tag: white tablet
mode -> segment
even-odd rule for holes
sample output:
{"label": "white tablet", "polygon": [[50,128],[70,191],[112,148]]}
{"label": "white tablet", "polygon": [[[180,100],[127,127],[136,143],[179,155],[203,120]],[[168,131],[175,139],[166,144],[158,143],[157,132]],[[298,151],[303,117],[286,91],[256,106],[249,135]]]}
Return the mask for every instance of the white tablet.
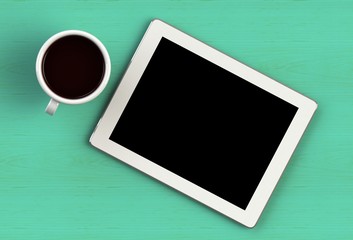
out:
{"label": "white tablet", "polygon": [[139,170],[248,227],[253,227],[256,223],[289,160],[317,107],[316,103],[308,98],[165,23],[159,20],[153,20],[150,24],[129,65],[113,97],[90,139],[92,145]]}

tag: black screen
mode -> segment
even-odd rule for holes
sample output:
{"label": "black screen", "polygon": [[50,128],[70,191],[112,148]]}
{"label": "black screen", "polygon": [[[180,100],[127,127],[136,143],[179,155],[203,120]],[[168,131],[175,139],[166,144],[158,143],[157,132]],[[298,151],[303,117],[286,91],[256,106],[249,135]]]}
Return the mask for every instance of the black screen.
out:
{"label": "black screen", "polygon": [[245,210],[298,108],[201,57],[166,39],[162,38],[156,50],[111,135],[110,139],[165,168]]}

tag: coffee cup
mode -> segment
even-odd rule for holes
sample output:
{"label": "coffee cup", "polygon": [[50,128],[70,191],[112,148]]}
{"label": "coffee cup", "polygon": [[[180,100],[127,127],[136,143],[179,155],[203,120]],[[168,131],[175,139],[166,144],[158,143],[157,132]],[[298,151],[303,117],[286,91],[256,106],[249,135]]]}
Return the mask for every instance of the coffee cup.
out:
{"label": "coffee cup", "polygon": [[94,99],[103,91],[109,80],[111,69],[110,57],[106,49],[99,39],[87,32],[78,30],[67,30],[58,33],[49,38],[43,45],[39,51],[36,61],[36,73],[38,81],[44,91],[51,99],[45,110],[48,114],[53,115],[58,107],[59,103],[72,104],[80,104],[85,103]]}

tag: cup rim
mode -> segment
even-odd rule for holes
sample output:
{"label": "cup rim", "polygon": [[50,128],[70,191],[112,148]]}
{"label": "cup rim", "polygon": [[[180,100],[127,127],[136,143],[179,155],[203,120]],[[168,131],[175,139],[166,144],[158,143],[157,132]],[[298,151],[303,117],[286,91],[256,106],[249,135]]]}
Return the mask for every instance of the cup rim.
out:
{"label": "cup rim", "polygon": [[[38,81],[43,90],[52,98],[58,102],[62,103],[71,104],[78,104],[85,103],[92,100],[98,96],[102,92],[106,86],[109,80],[111,71],[111,66],[110,57],[107,50],[101,41],[96,37],[89,33],[85,31],[79,30],[67,30],[56,33],[52,36],[43,44],[38,53],[36,61],[36,73]],[[98,88],[88,95],[82,98],[76,99],[69,99],[58,95],[51,90],[46,83],[43,76],[42,68],[42,64],[44,57],[44,55],[49,47],[57,40],[64,37],[69,36],[75,36],[75,35],[84,37],[92,41],[100,50],[102,54],[105,63],[105,67],[104,76]]]}

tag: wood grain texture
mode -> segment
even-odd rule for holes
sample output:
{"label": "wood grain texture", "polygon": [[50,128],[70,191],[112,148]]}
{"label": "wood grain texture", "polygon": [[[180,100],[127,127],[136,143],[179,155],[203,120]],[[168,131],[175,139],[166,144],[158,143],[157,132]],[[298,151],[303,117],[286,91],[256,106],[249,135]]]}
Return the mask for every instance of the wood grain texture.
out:
{"label": "wood grain texture", "polygon": [[[273,0],[231,1],[164,1],[160,0],[150,1],[5,1],[0,3],[0,112],[0,239],[169,239],[353,239],[353,233],[353,56],[353,2],[328,0],[318,1]],[[114,91],[150,21],[155,18],[159,18],[181,29],[208,44],[308,96],[317,101],[319,108],[280,181],[257,226],[249,230],[154,180],[134,170],[91,147],[88,142],[88,138]],[[94,33],[106,46],[112,59],[112,75],[106,90],[95,100],[83,105],[73,106],[61,105],[53,118],[43,113],[49,99],[42,91],[37,82],[34,69],[36,54],[48,36],[65,29],[79,29]]]}

